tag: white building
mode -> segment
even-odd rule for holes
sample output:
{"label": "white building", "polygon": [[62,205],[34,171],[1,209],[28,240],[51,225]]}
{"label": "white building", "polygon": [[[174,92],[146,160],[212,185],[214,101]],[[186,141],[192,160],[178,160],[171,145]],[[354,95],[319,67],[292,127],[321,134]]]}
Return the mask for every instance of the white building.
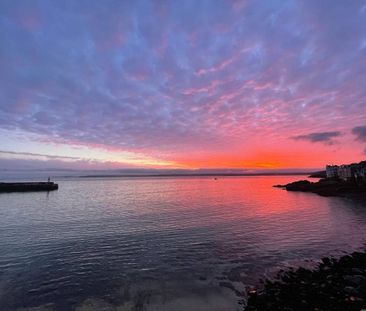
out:
{"label": "white building", "polygon": [[343,180],[347,181],[351,179],[352,179],[352,170],[351,165],[342,165],[338,167],[338,177]]}
{"label": "white building", "polygon": [[355,176],[357,177],[366,178],[366,167],[363,167],[361,168],[355,172]]}
{"label": "white building", "polygon": [[366,161],[363,161],[359,163],[355,163],[348,165],[326,165],[326,177],[329,178],[337,178],[341,179],[345,181],[349,181],[353,180],[359,182],[366,182]]}
{"label": "white building", "polygon": [[336,165],[326,165],[326,177],[329,178],[337,178],[338,176],[338,166]]}

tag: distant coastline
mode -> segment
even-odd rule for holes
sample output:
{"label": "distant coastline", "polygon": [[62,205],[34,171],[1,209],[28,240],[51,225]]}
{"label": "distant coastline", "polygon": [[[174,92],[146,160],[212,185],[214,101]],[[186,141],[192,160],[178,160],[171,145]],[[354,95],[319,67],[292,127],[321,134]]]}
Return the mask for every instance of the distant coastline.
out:
{"label": "distant coastline", "polygon": [[[145,177],[247,177],[254,176],[252,177],[259,176],[302,176],[312,174],[309,172],[296,172],[292,173],[290,172],[288,173],[196,173],[168,174],[112,174],[114,175],[104,174],[99,175],[97,174],[89,175],[71,176],[69,177],[88,178],[117,178],[126,177],[130,178]],[[67,175],[62,177],[68,177]]]}
{"label": "distant coastline", "polygon": [[50,176],[53,180],[62,179],[73,179],[78,178],[82,179],[103,178],[175,178],[205,177],[207,178],[240,177],[271,176],[308,176],[317,170],[299,171],[268,171],[250,172],[230,170],[221,170],[215,171],[207,170],[147,170],[129,170],[125,171],[121,170],[112,171],[114,170],[105,171],[91,170],[93,171],[59,170],[55,171],[51,170],[4,170],[0,172],[0,181],[9,182],[22,181],[20,182],[31,181],[39,181],[46,180]]}

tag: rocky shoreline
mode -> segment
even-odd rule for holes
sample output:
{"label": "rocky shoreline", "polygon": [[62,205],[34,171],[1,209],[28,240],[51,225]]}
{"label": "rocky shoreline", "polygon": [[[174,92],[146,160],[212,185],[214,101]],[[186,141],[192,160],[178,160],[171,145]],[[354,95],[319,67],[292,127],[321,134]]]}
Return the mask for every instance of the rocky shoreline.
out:
{"label": "rocky shoreline", "polygon": [[259,291],[252,290],[248,293],[249,297],[247,305],[244,309],[246,311],[284,311],[306,311],[310,310],[325,311],[361,311],[366,308],[366,251],[361,252],[355,252],[337,259],[330,257],[323,258],[321,263],[314,270],[302,268],[296,270],[292,269],[286,271],[280,270],[274,281],[269,280],[265,281],[263,290]]}
{"label": "rocky shoreline", "polygon": [[354,196],[366,196],[366,185],[356,185],[356,184],[335,179],[321,179],[317,182],[311,182],[307,180],[302,180],[294,182],[284,185],[274,185],[274,187],[284,188],[288,191],[295,191],[308,192],[315,193],[322,196],[339,196],[343,197]]}

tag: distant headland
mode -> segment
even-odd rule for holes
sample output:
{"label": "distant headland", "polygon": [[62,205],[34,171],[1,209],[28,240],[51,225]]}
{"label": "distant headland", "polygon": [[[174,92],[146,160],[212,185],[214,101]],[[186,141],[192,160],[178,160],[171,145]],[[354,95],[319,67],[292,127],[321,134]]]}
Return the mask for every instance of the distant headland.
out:
{"label": "distant headland", "polygon": [[288,191],[298,191],[315,193],[322,196],[337,196],[366,195],[366,161],[361,161],[363,162],[341,165],[327,165],[324,172],[317,172],[309,177],[323,177],[317,182],[311,182],[307,180],[302,180],[283,185],[276,185],[273,187],[278,187],[286,189]]}

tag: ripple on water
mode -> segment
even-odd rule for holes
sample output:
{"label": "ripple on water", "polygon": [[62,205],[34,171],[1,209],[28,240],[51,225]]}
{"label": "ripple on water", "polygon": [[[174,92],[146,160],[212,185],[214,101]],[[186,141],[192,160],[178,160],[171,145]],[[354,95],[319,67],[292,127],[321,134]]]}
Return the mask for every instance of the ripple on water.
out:
{"label": "ripple on water", "polygon": [[335,198],[324,198],[311,194],[286,192],[271,186],[295,180],[299,177],[243,177],[239,178],[221,178],[215,181],[209,178],[73,179],[59,181],[60,189],[47,195],[39,193],[0,195],[0,305],[8,311],[31,306],[39,310],[97,310],[103,306],[108,310],[129,310],[144,306],[145,310],[185,310],[195,305],[194,310],[238,310],[244,286],[252,284],[263,274],[279,267],[297,263],[307,258],[318,258],[329,253],[337,254],[341,250],[351,250],[362,246],[366,239],[366,207],[364,203]]}

